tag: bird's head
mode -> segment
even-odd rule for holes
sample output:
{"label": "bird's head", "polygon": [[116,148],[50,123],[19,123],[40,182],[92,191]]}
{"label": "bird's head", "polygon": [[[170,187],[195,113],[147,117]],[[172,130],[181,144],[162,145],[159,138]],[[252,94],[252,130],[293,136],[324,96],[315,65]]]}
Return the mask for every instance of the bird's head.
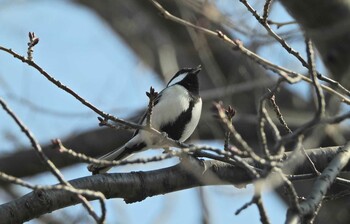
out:
{"label": "bird's head", "polygon": [[198,79],[197,75],[201,70],[201,65],[200,65],[195,68],[184,68],[179,70],[172,78],[168,83],[167,86],[168,87],[175,85],[180,85],[184,87],[189,91],[194,94],[196,94],[198,95],[199,90]]}

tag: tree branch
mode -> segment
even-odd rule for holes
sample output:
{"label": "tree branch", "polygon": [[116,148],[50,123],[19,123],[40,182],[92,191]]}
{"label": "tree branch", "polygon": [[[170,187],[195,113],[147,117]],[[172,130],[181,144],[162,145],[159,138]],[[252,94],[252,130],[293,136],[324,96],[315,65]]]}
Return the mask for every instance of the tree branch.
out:
{"label": "tree branch", "polygon": [[348,77],[350,70],[349,62],[350,58],[350,30],[344,27],[349,27],[350,21],[350,5],[348,1],[337,1],[317,0],[303,1],[281,0],[281,2],[289,12],[303,28],[307,36],[311,38],[318,50],[323,60],[327,67],[331,71],[333,76],[337,77],[338,81],[343,84],[345,88],[350,88],[350,83]]}
{"label": "tree branch", "polygon": [[[168,168],[145,172],[118,173],[97,175],[85,177],[69,181],[72,186],[77,189],[86,189],[103,193],[106,198],[123,198],[128,203],[141,201],[148,197],[200,186],[211,185],[222,185],[227,184],[240,185],[252,182],[251,176],[247,174],[245,170],[239,167],[230,165],[222,162],[209,160],[200,163],[196,160],[191,160],[185,167],[182,163]],[[72,193],[60,190],[41,190],[39,191],[34,191],[15,200],[7,203],[0,206],[0,216],[5,223],[17,223],[26,221],[61,208],[77,204],[79,201]],[[327,158],[333,158],[338,152],[339,146],[319,149],[307,150],[309,157],[321,171],[327,166]],[[295,169],[294,174],[304,174],[313,172],[307,164],[302,163]],[[252,166],[258,165],[251,159],[243,159]],[[87,197],[88,200],[94,200],[97,198]],[[349,170],[350,166],[346,165],[345,170]],[[287,153],[287,159],[292,153]],[[212,178],[213,174],[218,178]],[[187,168],[190,164],[191,169]]]}
{"label": "tree branch", "polygon": [[[314,184],[310,194],[306,199],[306,200],[300,203],[300,211],[293,215],[297,216],[302,219],[309,215],[313,217],[317,211],[319,206],[326,194],[328,190],[331,186],[343,168],[348,164],[350,157],[350,141],[332,160],[326,168],[322,173],[317,179]],[[290,216],[291,220],[296,220],[297,218]]]}

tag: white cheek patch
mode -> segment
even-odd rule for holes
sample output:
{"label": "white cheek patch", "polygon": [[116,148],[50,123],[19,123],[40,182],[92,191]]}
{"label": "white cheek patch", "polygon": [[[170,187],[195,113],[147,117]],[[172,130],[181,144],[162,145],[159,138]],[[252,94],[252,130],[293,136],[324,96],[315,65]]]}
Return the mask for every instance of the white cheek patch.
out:
{"label": "white cheek patch", "polygon": [[188,72],[184,73],[178,76],[169,82],[167,86],[168,87],[177,83],[181,81],[186,77],[188,73],[186,73]]}

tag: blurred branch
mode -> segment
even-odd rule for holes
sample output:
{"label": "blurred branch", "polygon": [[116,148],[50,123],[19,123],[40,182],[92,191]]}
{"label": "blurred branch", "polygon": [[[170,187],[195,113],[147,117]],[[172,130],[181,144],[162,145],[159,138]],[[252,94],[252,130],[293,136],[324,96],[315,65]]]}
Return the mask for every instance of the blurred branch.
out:
{"label": "blurred branch", "polygon": [[[182,25],[190,27],[202,32],[210,36],[217,37],[227,43],[231,46],[233,50],[237,50],[249,58],[253,61],[263,66],[263,67],[272,71],[284,78],[290,83],[295,83],[301,80],[305,81],[312,84],[312,80],[305,76],[277,65],[261,57],[255,53],[244,47],[240,41],[234,40],[230,38],[219,30],[215,31],[199,26],[175,16],[163,8],[158,2],[153,0],[149,0],[161,13],[164,18],[171,20]],[[350,99],[346,96],[345,96],[329,87],[324,85],[321,85],[323,89],[334,95],[338,96],[341,100],[347,104],[350,104]]]}
{"label": "blurred branch", "polygon": [[210,219],[211,217],[210,213],[211,214],[208,202],[208,199],[205,191],[204,188],[198,188],[197,192],[198,196],[199,204],[200,204],[201,220],[201,224],[209,224],[211,223]]}
{"label": "blurred branch", "polygon": [[[247,0],[240,0],[247,9],[249,11],[250,11],[255,18],[266,30],[269,34],[271,36],[277,41],[278,41],[285,50],[299,60],[302,65],[306,68],[310,69],[310,63],[303,59],[300,55],[300,53],[293,49],[285,40],[272,30],[267,19],[268,10],[271,3],[269,0],[266,1],[264,8],[264,12],[263,16],[260,16],[254,8],[249,4]],[[315,71],[316,74],[317,72],[317,76],[319,79],[329,83],[333,86],[337,88],[348,96],[350,96],[350,91],[343,87],[340,83],[322,75],[319,72]]]}
{"label": "blurred branch", "polygon": [[[255,18],[266,30],[269,34],[271,36],[277,41],[278,41],[285,50],[299,60],[303,67],[310,69],[310,63],[305,60],[301,57],[300,53],[295,50],[281,37],[275,32],[271,29],[270,24],[267,20],[267,16],[269,8],[271,1],[267,0],[264,7],[264,12],[263,16],[260,16],[256,10],[249,4],[247,0],[240,0],[247,9]],[[316,72],[319,79],[329,83],[333,86],[337,88],[348,96],[350,96],[350,91],[343,87],[340,83],[322,75],[319,72],[315,71]]]}
{"label": "blurred branch", "polygon": [[280,28],[283,26],[297,24],[297,23],[296,21],[282,22],[278,22],[270,20],[267,20],[267,23],[271,25],[276,25],[278,30]]}
{"label": "blurred branch", "polygon": [[[350,155],[350,141],[348,144],[342,148],[336,156],[332,160],[322,173],[317,179],[314,184],[310,194],[306,199],[306,200],[301,203],[299,207],[301,209],[298,211],[291,211],[295,213],[292,217],[289,210],[289,218],[292,220],[300,219],[303,220],[307,216],[311,216],[313,219],[321,204],[328,190],[344,167],[349,163]],[[296,215],[299,218],[295,218]]]}
{"label": "blurred branch", "polygon": [[331,72],[333,77],[335,77],[345,88],[349,89],[350,87],[349,75],[350,69],[349,63],[350,59],[350,29],[348,29],[350,22],[350,5],[348,1],[338,1],[316,0],[304,1],[282,0],[280,1],[301,26],[305,32],[307,36],[311,38],[319,52],[325,64]]}
{"label": "blurred branch", "polygon": [[312,80],[316,95],[315,97],[317,102],[317,110],[315,114],[315,118],[313,119],[320,120],[324,116],[325,112],[325,100],[324,95],[317,78],[315,61],[314,54],[313,45],[310,39],[306,37],[306,48],[308,61],[309,67],[309,73]]}

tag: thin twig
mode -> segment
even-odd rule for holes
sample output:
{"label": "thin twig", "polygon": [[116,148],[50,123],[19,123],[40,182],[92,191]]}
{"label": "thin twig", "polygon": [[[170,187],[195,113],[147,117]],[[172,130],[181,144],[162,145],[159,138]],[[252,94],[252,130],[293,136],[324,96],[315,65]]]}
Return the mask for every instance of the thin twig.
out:
{"label": "thin twig", "polygon": [[[49,169],[52,174],[58,179],[60,183],[69,187],[73,188],[73,186],[66,181],[61,173],[56,167],[52,161],[44,154],[40,145],[34,136],[24,124],[16,115],[7,105],[4,100],[0,97],[0,104],[3,108],[15,122],[20,128],[23,133],[24,133],[31,143],[32,146],[35,150],[41,160]],[[99,218],[86,198],[79,194],[77,194],[77,196],[81,201],[83,205],[87,210],[90,215],[95,219],[97,223],[104,223],[105,217],[105,210],[104,212],[102,208],[102,214],[100,218]],[[104,204],[103,198],[102,200],[101,198],[101,208],[106,207],[102,204]]]}
{"label": "thin twig", "polygon": [[269,25],[276,25],[278,30],[280,28],[283,26],[297,24],[297,22],[295,21],[283,22],[279,22],[273,21],[268,19],[267,22]]}
{"label": "thin twig", "polygon": [[248,0],[239,0],[256,19],[267,31],[274,39],[280,43],[283,48],[287,50],[287,52],[291,54],[297,58],[301,63],[304,67],[308,68],[308,65],[306,61],[300,56],[299,52],[295,51],[292,47],[287,44],[286,41],[273,31],[266,20],[263,19],[258,13],[247,1]]}
{"label": "thin twig", "polygon": [[[270,98],[272,94],[274,94],[278,89],[283,79],[279,79],[275,86],[261,97],[260,100],[258,114],[259,123],[258,131],[258,135],[264,150],[264,152],[268,159],[272,159],[270,151],[268,148],[267,143],[266,136],[264,128],[266,122],[272,130],[274,137],[275,142],[280,140],[281,138],[280,133],[278,129],[272,120],[267,111],[265,107],[266,101],[266,100]],[[283,153],[284,149],[282,150],[279,149],[278,152]]]}
{"label": "thin twig", "polygon": [[0,46],[0,50],[2,50],[9,53],[18,59],[25,63],[34,68],[48,79],[52,83],[72,96],[84,105],[105,119],[106,123],[109,119],[110,120],[119,124],[123,126],[134,129],[143,130],[150,132],[156,136],[158,136],[165,142],[170,146],[180,148],[187,147],[187,145],[181,142],[173,140],[157,130],[153,128],[151,128],[146,125],[142,125],[138,124],[118,118],[110,114],[106,113],[99,109],[97,107],[90,103],[67,86],[62,84],[61,82],[50,75],[47,72],[34,62],[26,59],[26,58],[16,53],[10,49],[5,48]]}
{"label": "thin twig", "polygon": [[27,43],[28,47],[27,52],[27,59],[31,61],[33,60],[33,53],[34,49],[33,51],[35,45],[38,44],[39,40],[39,39],[35,34],[34,32],[29,32],[28,37],[29,35],[29,42]]}
{"label": "thin twig", "polygon": [[332,85],[332,86],[341,90],[348,96],[350,96],[350,91],[347,89],[337,81],[334,80],[319,73],[317,73],[317,78],[322,81],[327,82]]}
{"label": "thin twig", "polygon": [[254,200],[259,212],[260,220],[262,224],[269,224],[270,222],[269,218],[268,218],[266,210],[264,205],[262,201],[261,193],[259,191],[259,194],[254,196],[255,200]]}
{"label": "thin twig", "polygon": [[150,87],[150,91],[148,92],[146,92],[147,97],[148,95],[149,101],[147,113],[146,122],[146,127],[147,125],[150,129],[152,127],[151,125],[151,121],[153,110],[154,104],[155,106],[155,101],[158,95],[158,91],[157,93],[153,87]]}
{"label": "thin twig", "polygon": [[[256,10],[246,1],[248,0],[240,0],[240,1],[247,9],[266,30],[269,34],[271,36],[278,42],[279,42],[284,49],[289,53],[299,60],[302,65],[303,66],[308,69],[310,69],[310,63],[309,63],[301,57],[300,53],[295,50],[289,45],[287,43],[285,40],[272,30],[267,20],[267,12],[269,5],[269,0],[266,0],[264,8],[264,12],[263,16],[260,16]],[[338,88],[342,91],[348,96],[350,96],[350,91],[343,87],[340,83],[329,78],[324,76],[315,70],[319,79],[325,81],[329,83],[334,87]],[[265,7],[267,7],[266,11],[265,12]]]}
{"label": "thin twig", "polygon": [[[272,94],[270,97],[270,101],[279,120],[282,125],[287,132],[287,133],[292,134],[292,132],[290,128],[288,126],[283,117],[277,104],[275,100],[275,94]],[[314,171],[316,175],[319,175],[320,173],[317,169],[316,167],[306,152],[304,147],[302,145],[301,149],[304,155],[307,159],[311,167]],[[283,150],[279,149],[276,149],[280,152],[283,153]]]}
{"label": "thin twig", "polygon": [[287,193],[291,209],[298,211],[300,210],[298,198],[299,198],[295,189],[293,185],[289,179],[285,176],[280,168],[275,167],[273,170],[275,172],[280,176],[284,184],[285,188],[287,191]]}
{"label": "thin twig", "polygon": [[239,215],[243,210],[247,209],[247,208],[255,203],[254,200],[254,198],[253,198],[248,202],[246,203],[238,209],[236,210],[235,215]]}
{"label": "thin twig", "polygon": [[[287,80],[290,83],[294,83],[303,80],[309,83],[312,83],[311,79],[301,74],[292,71],[277,65],[263,58],[251,51],[244,47],[243,44],[236,40],[231,39],[220,31],[213,31],[200,26],[195,25],[191,23],[173,15],[166,10],[157,2],[153,0],[149,0],[161,13],[164,18],[186,26],[191,27],[204,33],[210,36],[217,37],[227,43],[231,45],[233,50],[238,50],[252,60],[256,62],[266,68],[276,73]],[[324,85],[321,85],[323,89],[333,94],[338,96],[345,104],[350,104],[350,99],[340,93],[329,87]]]}
{"label": "thin twig", "polygon": [[[270,154],[267,143],[267,139],[265,131],[265,124],[266,120],[263,116],[262,114],[258,114],[259,121],[258,124],[258,134],[260,145],[262,145],[264,154],[265,154],[266,158],[269,158]],[[260,113],[262,113],[262,107],[260,107],[259,112]],[[266,110],[265,107],[264,109]]]}
{"label": "thin twig", "polygon": [[29,60],[13,51],[13,50],[5,48],[0,46],[0,50],[4,51],[12,55],[23,62],[34,68],[40,73],[45,76],[48,80],[59,88],[63,90],[71,95],[84,105],[102,117],[108,120],[111,120],[117,123],[130,127],[130,128],[147,130],[155,133],[159,132],[154,129],[150,129],[145,126],[139,125],[135,123],[126,121],[122,119],[116,117],[110,114],[108,114],[102,111],[92,104],[83,98],[71,89],[57,80],[49,74],[42,68],[39,65],[34,62]]}
{"label": "thin twig", "polygon": [[70,155],[71,157],[83,162],[92,163],[98,165],[103,165],[114,166],[132,164],[146,163],[164,160],[175,156],[179,156],[181,152],[182,153],[187,153],[188,151],[187,149],[183,149],[183,151],[179,152],[172,150],[168,150],[170,151],[166,153],[159,156],[155,156],[150,158],[141,158],[133,160],[127,160],[113,161],[97,159],[86,155],[82,153],[75,152],[74,150],[66,148],[59,139],[56,139],[52,141],[54,145],[57,145],[60,152],[63,153]]}
{"label": "thin twig", "polygon": [[257,192],[256,191],[253,197],[250,201],[246,203],[238,209],[236,210],[235,215],[239,215],[242,211],[246,209],[250,206],[254,204],[256,204],[257,207],[259,212],[260,218],[261,223],[266,224],[270,223],[269,219],[267,215],[267,213],[262,202],[261,194],[257,194]]}
{"label": "thin twig", "polygon": [[350,119],[350,111],[348,112],[347,112],[341,115],[329,118],[325,118],[321,120],[321,123],[326,124],[337,124],[342,122],[347,119]]}
{"label": "thin twig", "polygon": [[263,10],[263,14],[262,18],[264,23],[266,23],[270,9],[272,2],[272,0],[266,0],[264,6]]}
{"label": "thin twig", "polygon": [[[226,116],[228,120],[228,122],[232,123],[234,115],[235,115],[236,111],[229,105],[227,109],[225,110]],[[229,150],[229,145],[230,137],[231,133],[230,130],[226,130],[225,133],[225,139],[224,146],[224,150],[227,151]]]}
{"label": "thin twig", "polygon": [[266,164],[266,160],[257,155],[253,150],[248,144],[236,130],[233,125],[227,118],[225,111],[225,109],[221,101],[220,103],[214,103],[214,106],[217,111],[217,115],[221,122],[225,124],[228,130],[230,130],[231,133],[234,141],[240,145],[238,146],[241,150],[242,151],[248,153],[250,157],[254,159],[257,162],[261,164]]}
{"label": "thin twig", "polygon": [[280,110],[278,105],[277,104],[275,98],[276,100],[276,98],[275,94],[272,94],[269,100],[270,100],[270,102],[280,123],[287,133],[292,133],[291,129],[288,126],[288,125],[284,119],[282,114]]}
{"label": "thin twig", "polygon": [[60,184],[56,185],[37,185],[31,184],[28,182],[20,178],[15,177],[2,172],[0,172],[0,178],[4,181],[34,190],[62,190],[73,193],[78,194],[80,194],[99,199],[105,199],[104,195],[100,192],[86,189],[80,189],[72,188],[72,187]]}
{"label": "thin twig", "polygon": [[[173,150],[169,151],[166,153],[159,156],[155,156],[150,158],[141,158],[133,160],[112,161],[96,159],[88,156],[82,153],[78,153],[71,149],[67,149],[62,143],[59,139],[53,140],[53,144],[58,146],[59,151],[62,153],[66,153],[74,158],[84,162],[97,164],[98,165],[103,165],[114,166],[132,164],[146,163],[160,161],[171,158],[176,157],[182,157],[183,155],[192,154],[199,157],[205,157],[217,160],[228,163],[234,165],[240,164],[240,166],[248,170],[252,177],[257,178],[259,175],[255,170],[239,157],[229,151],[224,151],[224,150],[203,145],[192,146],[188,145],[188,147],[177,151]],[[217,155],[205,153],[204,151],[208,151],[216,154]],[[232,162],[231,158],[236,162]]]}
{"label": "thin twig", "polygon": [[298,218],[302,218],[305,216],[314,214],[317,210],[319,205],[322,201],[325,195],[332,184],[335,180],[340,171],[348,164],[350,157],[350,142],[348,142],[343,148],[339,150],[339,152],[332,160],[327,167],[317,179],[313,185],[311,192],[304,202],[300,203],[300,212],[295,212],[294,215],[300,217]]}
{"label": "thin twig", "polygon": [[315,64],[314,53],[312,44],[311,39],[307,38],[306,39],[306,48],[308,61],[309,67],[309,73],[315,89],[317,101],[317,111],[315,115],[315,119],[319,120],[324,116],[325,110],[325,101],[323,92],[318,81],[316,72],[315,68]]}

